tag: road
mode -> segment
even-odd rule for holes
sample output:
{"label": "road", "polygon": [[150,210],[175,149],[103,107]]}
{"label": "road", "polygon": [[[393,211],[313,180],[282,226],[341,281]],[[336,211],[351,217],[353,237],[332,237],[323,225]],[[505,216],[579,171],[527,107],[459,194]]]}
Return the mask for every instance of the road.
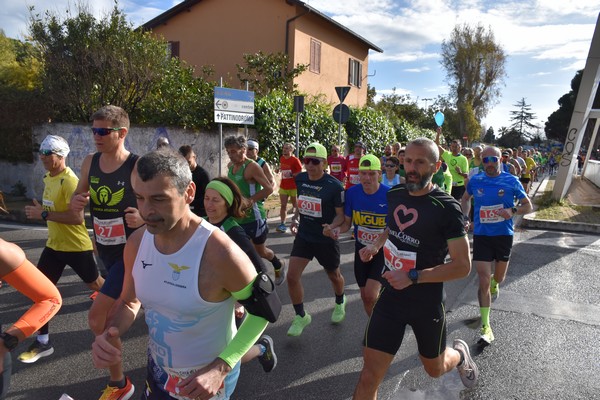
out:
{"label": "road", "polygon": [[[477,279],[473,271],[469,277],[446,285],[448,318],[448,342],[458,337],[472,344],[471,348],[481,372],[479,384],[473,389],[465,390],[454,371],[438,379],[429,378],[424,372],[417,355],[414,338],[410,330],[380,390],[379,399],[490,399],[600,399],[600,353],[598,342],[600,335],[600,286],[598,276],[598,260],[600,256],[600,237],[570,233],[532,230],[516,232],[510,269],[497,301],[493,303],[491,318],[496,339],[491,346],[480,350],[474,345],[479,326],[476,293]],[[285,335],[294,315],[285,285],[277,289],[284,306],[279,320],[267,328],[267,333],[274,338],[278,360],[277,368],[271,373],[265,374],[257,361],[244,364],[233,400],[273,399],[297,400],[318,399],[342,400],[351,398],[362,365],[361,338],[367,321],[352,270],[353,245],[348,237],[342,241],[342,267],[348,299],[347,318],[341,325],[331,325],[330,320],[333,303],[332,290],[324,272],[312,261],[303,276],[307,309],[314,321],[299,338],[290,338]],[[8,400],[27,399],[57,400],[64,392],[78,400],[97,399],[106,382],[106,372],[93,368],[90,354],[91,334],[87,327],[86,315],[91,303],[87,288],[68,267],[58,286],[64,298],[64,306],[52,322],[50,330],[55,354],[30,365],[20,363],[13,357],[13,378]],[[145,359],[146,330],[143,318],[139,318],[125,337],[125,367],[138,389],[134,399],[139,398],[145,375]],[[0,224],[0,237],[19,244],[33,262],[37,262],[46,238],[45,228],[10,224]],[[8,286],[0,289],[0,323],[13,322],[27,306],[27,300]],[[273,222],[268,245],[286,259],[293,239],[291,235],[276,233]],[[30,345],[28,341],[15,350],[16,355]]]}

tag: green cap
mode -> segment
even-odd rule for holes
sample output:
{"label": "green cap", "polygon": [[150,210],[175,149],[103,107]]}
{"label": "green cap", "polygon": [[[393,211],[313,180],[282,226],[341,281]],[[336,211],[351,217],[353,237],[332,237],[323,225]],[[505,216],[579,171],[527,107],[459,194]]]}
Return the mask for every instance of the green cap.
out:
{"label": "green cap", "polygon": [[[381,169],[381,164],[380,159],[376,156],[372,154],[367,154],[360,158],[359,165],[359,171],[368,171],[366,170],[380,171]],[[363,165],[364,161],[368,161],[364,164],[368,164],[367,165]]]}
{"label": "green cap", "polygon": [[321,158],[326,160],[327,158],[327,151],[325,147],[319,143],[315,142],[310,144],[309,144],[306,149],[304,155],[304,157],[314,157]]}

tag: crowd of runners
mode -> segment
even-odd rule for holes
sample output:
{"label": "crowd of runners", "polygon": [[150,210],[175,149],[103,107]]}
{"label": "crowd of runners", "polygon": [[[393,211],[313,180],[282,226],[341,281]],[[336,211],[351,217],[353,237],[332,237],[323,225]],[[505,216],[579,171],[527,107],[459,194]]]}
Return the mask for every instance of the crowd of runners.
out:
{"label": "crowd of runners", "polygon": [[[354,399],[376,399],[379,386],[402,343],[407,325],[413,328],[423,369],[434,379],[455,369],[466,387],[476,386],[479,370],[469,351],[471,339],[456,339],[447,346],[443,283],[468,276],[473,265],[479,279],[480,333],[472,343],[486,347],[494,341],[489,312],[508,270],[513,234],[513,217],[533,210],[527,192],[541,173],[552,172],[558,157],[520,148],[502,149],[492,146],[462,147],[458,139],[443,147],[440,128],[435,141],[421,137],[404,145],[397,143],[371,150],[361,141],[355,142],[347,157],[337,144],[328,149],[316,141],[297,151],[292,143],[284,143],[279,164],[271,166],[259,156],[259,143],[240,135],[223,140],[229,163],[226,176],[212,178],[198,163],[191,145],[174,150],[166,140],[156,150],[137,156],[124,147],[130,124],[126,110],[108,105],[93,114],[91,131],[97,152],[84,158],[79,178],[65,163],[71,148],[64,138],[49,134],[40,145],[39,156],[45,169],[43,198],[25,209],[27,218],[47,222],[49,238],[35,269],[17,246],[0,241],[0,278],[34,301],[30,310],[0,333],[0,400],[10,388],[11,352],[19,342],[30,340],[29,348],[15,357],[25,364],[54,355],[48,320],[60,310],[61,298],[55,286],[68,264],[90,289],[92,300],[88,321],[95,338],[91,349],[94,366],[108,370],[107,384],[99,400],[128,400],[137,392],[141,399],[228,399],[234,391],[242,363],[256,359],[268,373],[278,365],[274,341],[268,334],[268,322],[276,322],[282,306],[277,293],[286,285],[295,315],[286,334],[293,340],[312,324],[311,311],[304,303],[303,272],[314,257],[331,283],[331,324],[343,324],[346,316],[346,281],[340,269],[340,235],[350,230],[354,243],[354,275],[368,319],[363,338],[363,367],[354,391]],[[123,369],[123,361],[128,355],[120,340],[143,307],[149,338],[146,382],[136,388]],[[278,233],[295,235],[292,248],[279,256],[267,246],[268,227],[264,203],[278,186],[280,203]],[[89,208],[94,236],[88,235],[83,214]],[[107,272],[103,277],[95,260],[100,260]],[[472,252],[468,235],[473,234]]]}

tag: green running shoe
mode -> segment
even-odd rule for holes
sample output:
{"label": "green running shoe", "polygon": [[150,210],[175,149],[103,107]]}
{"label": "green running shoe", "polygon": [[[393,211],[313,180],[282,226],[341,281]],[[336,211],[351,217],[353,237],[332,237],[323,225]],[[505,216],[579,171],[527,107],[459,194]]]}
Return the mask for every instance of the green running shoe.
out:
{"label": "green running shoe", "polygon": [[490,326],[486,325],[481,328],[481,330],[480,337],[478,341],[478,344],[483,345],[489,345],[494,339],[494,335]]}
{"label": "green running shoe", "polygon": [[311,323],[311,316],[306,312],[304,317],[297,315],[294,318],[292,324],[288,330],[287,335],[290,336],[300,336],[302,333],[304,328]]}
{"label": "green running shoe", "polygon": [[336,324],[342,322],[345,318],[346,297],[344,294],[343,299],[343,303],[339,304],[336,303],[331,318],[332,323]]}

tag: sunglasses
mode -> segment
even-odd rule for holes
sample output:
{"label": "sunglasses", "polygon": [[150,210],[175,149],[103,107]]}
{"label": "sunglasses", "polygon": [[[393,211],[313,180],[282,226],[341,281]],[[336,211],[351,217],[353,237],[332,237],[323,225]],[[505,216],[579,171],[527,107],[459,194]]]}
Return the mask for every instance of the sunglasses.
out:
{"label": "sunglasses", "polygon": [[490,156],[486,157],[483,157],[482,159],[483,163],[497,163],[499,160],[500,159],[496,156]]}
{"label": "sunglasses", "polygon": [[93,127],[91,128],[94,135],[105,136],[109,135],[110,134],[115,131],[120,131],[118,130],[124,129],[124,127],[114,128],[97,128]]}
{"label": "sunglasses", "polygon": [[303,163],[306,164],[319,165],[321,162],[321,160],[317,158],[307,157],[306,156],[303,160]]}
{"label": "sunglasses", "polygon": [[397,166],[393,164],[385,164],[385,167],[388,168],[394,168]]}
{"label": "sunglasses", "polygon": [[45,156],[49,156],[53,154],[54,154],[52,150],[41,150],[40,148],[39,153],[41,155]]}

